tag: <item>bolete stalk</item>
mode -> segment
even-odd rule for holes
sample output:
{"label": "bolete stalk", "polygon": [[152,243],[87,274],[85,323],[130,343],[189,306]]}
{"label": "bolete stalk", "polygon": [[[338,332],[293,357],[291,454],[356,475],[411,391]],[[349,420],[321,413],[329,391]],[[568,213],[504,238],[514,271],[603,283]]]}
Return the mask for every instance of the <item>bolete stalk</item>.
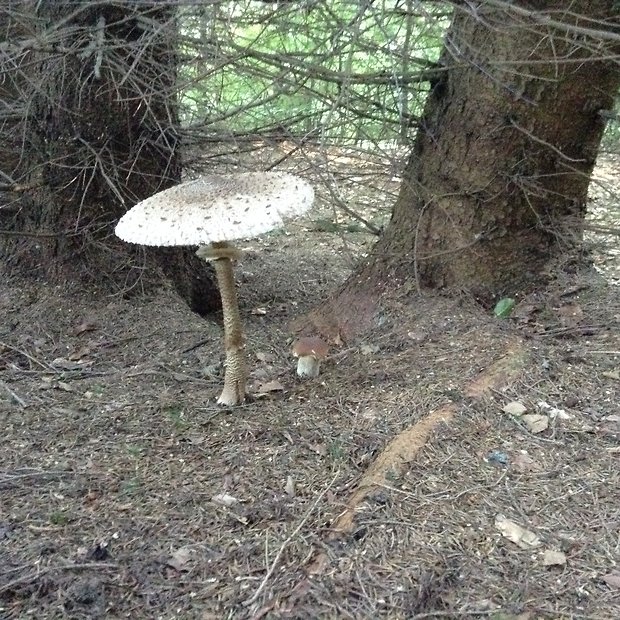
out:
{"label": "bolete stalk", "polygon": [[213,261],[222,301],[226,357],[224,387],[217,403],[224,405],[237,405],[244,401],[246,396],[247,364],[244,348],[244,336],[236,293],[233,269],[233,261],[241,257],[241,251],[229,243],[237,239],[252,238],[282,226],[285,220],[304,214],[312,205],[314,197],[313,188],[305,181],[291,174],[278,172],[260,172],[223,175],[207,175],[160,192],[137,204],[120,219],[115,230],[117,236],[127,242],[150,246],[200,246],[196,254],[205,261]]}
{"label": "bolete stalk", "polygon": [[292,349],[293,354],[298,360],[297,368],[296,372],[299,377],[310,377],[315,378],[319,376],[321,362],[327,355],[329,351],[329,346],[325,341],[318,337],[309,336],[311,337],[302,337],[295,342]]}

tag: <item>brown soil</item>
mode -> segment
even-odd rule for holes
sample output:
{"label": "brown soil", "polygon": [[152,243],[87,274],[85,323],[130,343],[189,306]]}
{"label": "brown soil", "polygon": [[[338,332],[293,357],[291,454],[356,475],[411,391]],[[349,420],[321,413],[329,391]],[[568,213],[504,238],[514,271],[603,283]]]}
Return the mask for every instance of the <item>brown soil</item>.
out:
{"label": "brown soil", "polygon": [[[620,307],[612,245],[597,235],[593,259],[603,276],[571,261],[558,265],[553,286],[519,301],[512,318],[499,320],[467,299],[418,295],[413,287],[384,299],[368,331],[334,348],[318,380],[298,381],[290,348],[290,325],[336,287],[374,240],[341,214],[322,208],[284,233],[249,243],[237,271],[252,367],[253,401],[236,409],[220,409],[214,403],[222,383],[222,333],[218,320],[205,320],[191,313],[168,288],[148,297],[109,296],[99,291],[15,281],[0,284],[0,455],[0,618],[212,619],[229,618],[493,618],[497,620],[586,618],[609,620],[620,617],[620,374]],[[547,418],[548,429],[533,433],[525,419],[502,411],[512,400]],[[497,525],[498,514],[537,535],[539,544],[513,543]],[[381,221],[372,204],[363,204],[366,217]]]}

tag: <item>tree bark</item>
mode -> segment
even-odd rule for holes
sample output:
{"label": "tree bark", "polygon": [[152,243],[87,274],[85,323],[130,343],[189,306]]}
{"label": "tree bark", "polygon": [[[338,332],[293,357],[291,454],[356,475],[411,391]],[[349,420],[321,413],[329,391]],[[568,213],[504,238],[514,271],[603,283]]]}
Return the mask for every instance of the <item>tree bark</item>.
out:
{"label": "tree bark", "polygon": [[[0,214],[11,211],[14,198],[10,190],[15,186],[15,175],[21,158],[21,129],[25,113],[26,99],[23,94],[27,84],[23,77],[23,69],[29,61],[30,53],[25,50],[11,54],[5,53],[2,65],[6,65],[0,77],[0,135],[2,139],[2,148],[0,152]],[[0,11],[0,42],[5,48],[18,40],[24,39],[28,35],[21,9],[22,0],[6,0]]]}
{"label": "tree bark", "polygon": [[22,194],[18,213],[0,223],[13,234],[0,234],[0,255],[11,272],[35,274],[55,281],[83,277],[101,283],[109,280],[116,288],[130,290],[143,278],[144,266],[158,264],[193,308],[203,311],[219,306],[217,289],[201,262],[190,250],[146,251],[125,246],[111,234],[114,224],[131,205],[180,181],[181,167],[177,133],[178,121],[175,91],[176,65],[175,50],[176,32],[172,9],[163,2],[117,3],[92,3],[87,1],[43,0],[37,3],[32,22],[38,26],[37,38],[32,40],[36,62],[29,70],[32,87],[24,129],[25,140],[20,182],[30,189]]}
{"label": "tree bark", "polygon": [[[480,2],[455,10],[440,62],[445,72],[431,89],[390,222],[371,255],[328,306],[313,315],[314,322],[342,334],[356,327],[353,312],[369,313],[375,297],[409,280],[422,288],[468,290],[485,301],[539,284],[549,260],[580,245],[589,183],[605,124],[605,111],[611,110],[620,84],[619,47],[571,30],[571,26],[592,26],[576,14],[607,21],[609,31],[620,32],[620,24],[613,0],[576,0],[570,3],[570,12],[563,13],[567,3],[557,0],[550,2],[514,2],[518,9],[546,8],[566,29],[540,24],[535,18],[513,12],[509,2],[497,9]],[[349,312],[352,298],[359,300],[357,311]]]}

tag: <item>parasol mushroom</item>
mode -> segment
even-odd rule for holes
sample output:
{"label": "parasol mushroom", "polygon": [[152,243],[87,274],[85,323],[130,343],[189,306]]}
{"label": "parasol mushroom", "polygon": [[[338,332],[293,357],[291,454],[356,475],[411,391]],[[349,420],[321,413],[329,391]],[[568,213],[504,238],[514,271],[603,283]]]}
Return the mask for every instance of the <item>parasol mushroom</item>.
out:
{"label": "parasol mushroom", "polygon": [[229,242],[237,239],[252,238],[282,226],[286,220],[305,213],[312,205],[314,197],[313,189],[307,182],[291,174],[278,172],[260,172],[223,175],[207,175],[160,192],[137,204],[121,218],[115,229],[116,235],[124,241],[150,246],[200,246],[196,254],[205,261],[213,261],[222,301],[226,357],[224,387],[217,403],[224,405],[237,405],[244,401],[246,395],[247,365],[244,349],[244,338],[236,292],[232,261],[241,257],[241,252]]}

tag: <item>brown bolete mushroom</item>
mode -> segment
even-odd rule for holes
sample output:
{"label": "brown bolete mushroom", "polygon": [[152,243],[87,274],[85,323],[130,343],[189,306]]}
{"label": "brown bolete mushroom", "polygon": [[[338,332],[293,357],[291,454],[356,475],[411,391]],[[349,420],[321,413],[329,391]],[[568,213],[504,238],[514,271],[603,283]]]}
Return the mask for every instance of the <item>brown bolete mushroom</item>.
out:
{"label": "brown bolete mushroom", "polygon": [[314,191],[307,182],[291,174],[278,172],[260,172],[223,175],[207,175],[160,192],[137,204],[121,218],[115,229],[116,235],[124,241],[150,246],[200,246],[196,255],[207,261],[213,261],[222,301],[226,356],[224,387],[217,403],[224,405],[236,405],[244,401],[246,396],[247,364],[244,349],[244,337],[236,293],[232,261],[240,258],[241,252],[228,242],[239,239],[252,238],[282,226],[285,220],[303,214],[313,205]]}
{"label": "brown bolete mushroom", "polygon": [[295,342],[292,349],[293,355],[298,358],[297,371],[297,375],[301,377],[309,377],[316,378],[319,374],[321,361],[327,356],[329,350],[329,346],[325,341],[318,337],[311,336],[309,337],[302,337]]}

